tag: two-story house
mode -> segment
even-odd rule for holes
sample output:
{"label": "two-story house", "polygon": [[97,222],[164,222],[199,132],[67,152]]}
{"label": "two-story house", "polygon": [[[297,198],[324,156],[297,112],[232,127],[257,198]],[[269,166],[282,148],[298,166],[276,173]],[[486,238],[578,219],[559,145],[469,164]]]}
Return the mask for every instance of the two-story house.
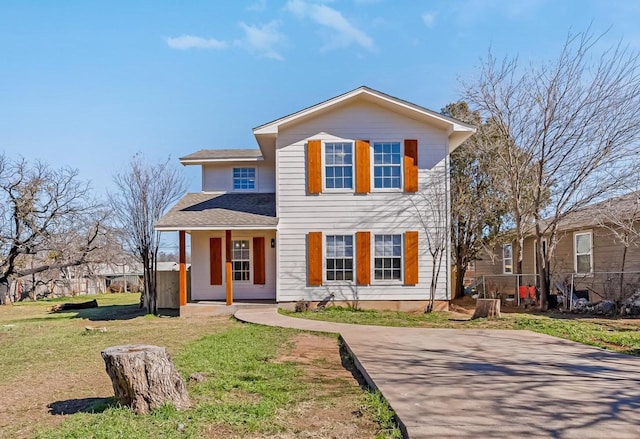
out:
{"label": "two-story house", "polygon": [[[435,270],[438,274],[437,299],[446,303],[449,297],[448,155],[475,131],[472,126],[411,103],[365,87],[361,87],[253,129],[258,149],[202,150],[181,158],[181,164],[202,166],[202,192],[188,194],[155,225],[158,231],[180,231],[180,253],[184,259],[186,232],[191,238],[191,302],[265,298],[283,304],[304,300],[315,302],[328,300],[395,309],[420,309],[426,303],[434,270],[427,233],[431,227],[440,227],[447,236],[443,258]],[[445,213],[445,224],[430,224],[431,215],[419,215],[418,209],[435,209]],[[423,189],[435,186],[442,195],[436,206]],[[180,304],[187,304],[185,272],[180,283]]]}

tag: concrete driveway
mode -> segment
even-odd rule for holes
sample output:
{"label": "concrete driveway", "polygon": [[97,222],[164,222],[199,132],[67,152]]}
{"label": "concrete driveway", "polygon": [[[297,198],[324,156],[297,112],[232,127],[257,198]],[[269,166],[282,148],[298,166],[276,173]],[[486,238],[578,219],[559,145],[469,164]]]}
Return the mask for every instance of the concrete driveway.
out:
{"label": "concrete driveway", "polygon": [[533,437],[569,438],[640,438],[640,358],[625,356],[561,339],[527,331],[398,328],[337,324],[299,319],[280,315],[274,310],[247,310],[239,310],[236,315],[240,320],[262,324],[328,332],[339,332],[354,356],[358,367],[372,385],[379,389],[395,411],[406,435],[411,438],[510,438]]}

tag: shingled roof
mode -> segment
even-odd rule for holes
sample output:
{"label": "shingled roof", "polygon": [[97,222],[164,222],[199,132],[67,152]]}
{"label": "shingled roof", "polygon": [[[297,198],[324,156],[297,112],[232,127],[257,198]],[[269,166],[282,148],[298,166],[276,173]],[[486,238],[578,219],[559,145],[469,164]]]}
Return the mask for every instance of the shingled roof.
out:
{"label": "shingled roof", "polygon": [[615,212],[615,217],[622,219],[632,219],[640,214],[640,192],[633,192],[607,199],[584,207],[569,214],[560,220],[558,224],[560,230],[567,230],[587,227],[609,222],[611,217],[607,212]]}
{"label": "shingled roof", "polygon": [[155,228],[159,230],[220,229],[245,228],[274,228],[279,223],[276,216],[275,193],[256,193],[248,194],[226,193],[189,193],[184,196],[174,207],[155,224]]}
{"label": "shingled roof", "polygon": [[191,154],[184,156],[179,159],[182,164],[191,164],[216,161],[229,161],[236,160],[241,161],[252,160],[262,160],[263,157],[260,149],[252,148],[254,149],[203,149]]}

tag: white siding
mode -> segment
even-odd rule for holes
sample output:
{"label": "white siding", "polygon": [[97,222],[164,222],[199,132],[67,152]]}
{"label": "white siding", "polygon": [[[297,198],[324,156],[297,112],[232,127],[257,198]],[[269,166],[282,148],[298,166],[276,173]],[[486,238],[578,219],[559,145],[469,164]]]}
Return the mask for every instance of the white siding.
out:
{"label": "white siding", "polygon": [[[225,271],[223,266],[223,285],[210,285],[209,259],[209,237],[222,237],[222,256],[224,265],[225,245],[225,231],[194,231],[191,235],[192,266],[191,271],[191,294],[192,300],[225,300],[226,296],[225,277]],[[232,231],[232,239],[250,239],[250,246],[253,246],[252,237],[265,237],[265,285],[255,285],[251,282],[234,281],[233,286],[234,299],[275,299],[276,286],[275,249],[271,247],[271,240],[276,238],[276,231]],[[253,247],[250,252],[253,259]],[[253,270],[253,260],[250,268]]]}
{"label": "white siding", "polygon": [[202,190],[208,192],[234,192],[233,185],[233,167],[256,167],[256,177],[257,183],[255,191],[241,191],[244,192],[250,192],[275,193],[275,179],[274,162],[260,161],[258,162],[234,162],[202,165],[203,176],[202,181],[203,186]]}
{"label": "white siding", "polygon": [[[308,139],[335,141],[362,139],[373,141],[401,141],[405,139],[418,139],[419,153],[420,183],[424,186],[430,175],[437,173],[442,177],[446,173],[448,144],[446,132],[371,104],[360,102],[345,106],[283,130],[278,135],[276,157],[278,196],[278,281],[277,299],[281,302],[303,299],[320,300],[334,292],[336,300],[423,300],[428,298],[432,264],[424,231],[410,195],[400,192],[374,192],[364,195],[325,192],[319,195],[306,195],[305,144]],[[369,231],[373,234],[400,234],[410,230],[419,231],[419,285],[407,286],[392,283],[360,287],[346,284],[307,288],[307,262],[306,235],[309,231],[320,231],[324,234],[353,234],[357,231]],[[448,299],[448,248],[440,269],[437,299]],[[414,196],[418,204],[424,208],[422,197]],[[446,178],[440,178],[441,184],[446,186]],[[447,209],[447,203],[443,202],[442,209]]]}

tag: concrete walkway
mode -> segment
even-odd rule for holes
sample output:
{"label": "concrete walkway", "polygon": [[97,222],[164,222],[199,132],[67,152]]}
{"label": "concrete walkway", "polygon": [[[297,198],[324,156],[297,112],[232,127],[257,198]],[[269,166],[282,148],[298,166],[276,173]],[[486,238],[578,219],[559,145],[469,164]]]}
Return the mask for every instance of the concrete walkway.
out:
{"label": "concrete walkway", "polygon": [[238,310],[235,315],[240,320],[259,324],[317,331],[340,333],[356,360],[356,364],[372,385],[380,390],[395,411],[406,435],[411,438],[510,438],[533,437],[568,438],[640,438],[640,359],[528,331],[401,328],[339,324],[286,317],[273,310]]}

